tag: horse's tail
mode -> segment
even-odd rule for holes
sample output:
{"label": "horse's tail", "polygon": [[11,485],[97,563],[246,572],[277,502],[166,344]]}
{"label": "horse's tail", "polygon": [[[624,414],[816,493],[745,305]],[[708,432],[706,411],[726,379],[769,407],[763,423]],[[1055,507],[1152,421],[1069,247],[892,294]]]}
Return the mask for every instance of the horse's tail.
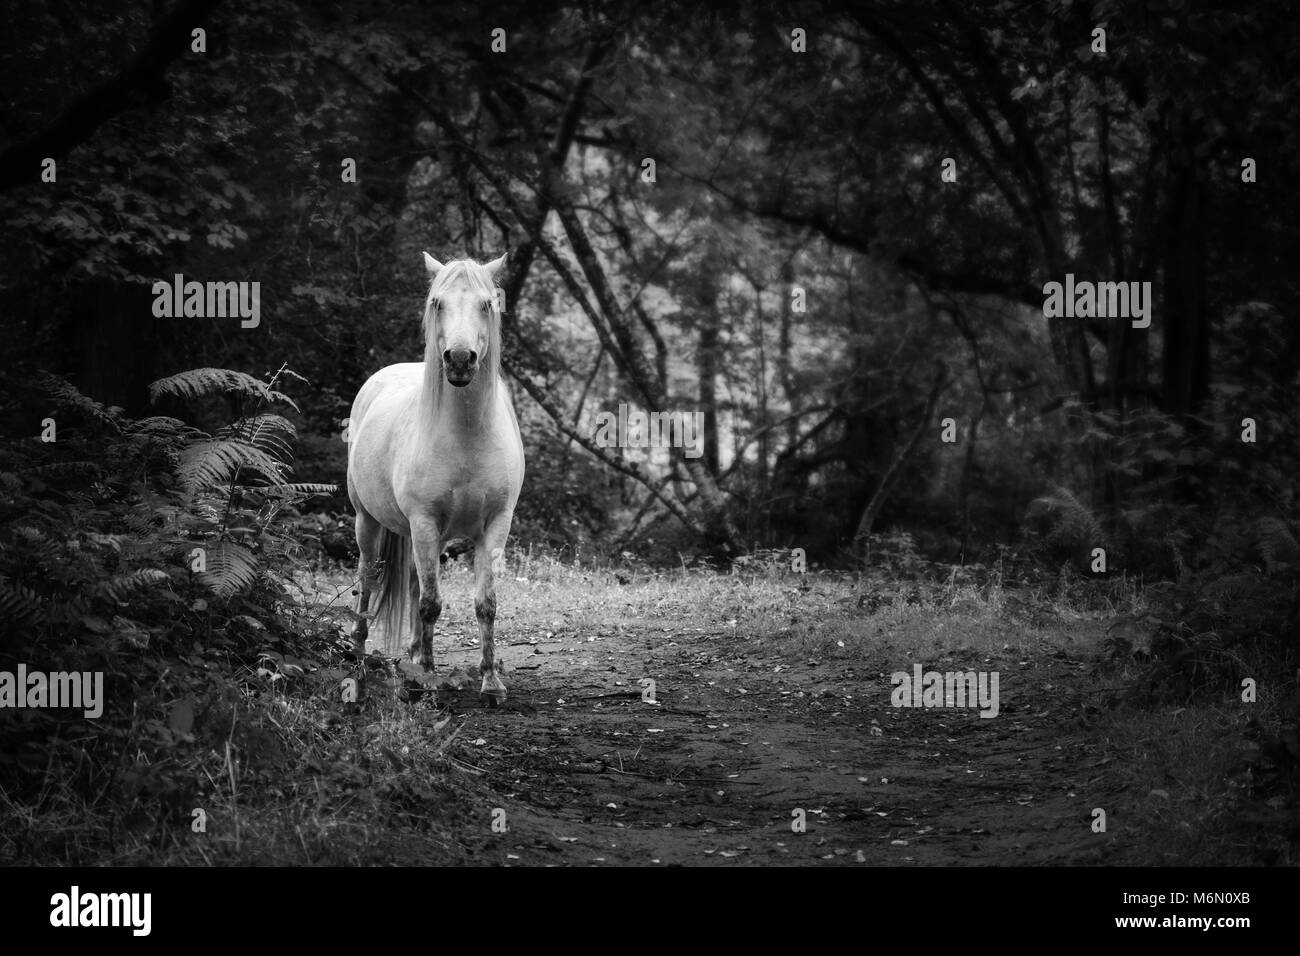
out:
{"label": "horse's tail", "polygon": [[412,540],[383,528],[380,532],[378,555],[380,561],[374,618],[379,630],[381,654],[390,657],[405,657],[414,633],[413,595],[414,573]]}

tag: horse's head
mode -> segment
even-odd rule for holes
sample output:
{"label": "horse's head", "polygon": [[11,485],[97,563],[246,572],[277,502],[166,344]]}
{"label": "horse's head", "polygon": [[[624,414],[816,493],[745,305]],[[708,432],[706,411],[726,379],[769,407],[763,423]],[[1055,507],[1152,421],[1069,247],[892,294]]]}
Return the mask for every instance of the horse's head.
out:
{"label": "horse's head", "polygon": [[431,282],[424,317],[428,358],[437,355],[447,382],[456,387],[465,387],[472,382],[481,364],[499,358],[501,291],[492,281],[506,259],[506,255],[482,265],[468,259],[457,260],[444,265],[425,252],[423,256]]}

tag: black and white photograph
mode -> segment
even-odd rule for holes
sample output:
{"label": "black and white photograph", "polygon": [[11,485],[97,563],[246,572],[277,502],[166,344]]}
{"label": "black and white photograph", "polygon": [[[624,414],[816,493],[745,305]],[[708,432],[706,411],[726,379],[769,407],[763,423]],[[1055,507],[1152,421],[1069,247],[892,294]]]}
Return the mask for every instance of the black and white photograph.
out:
{"label": "black and white photograph", "polygon": [[797,2],[322,0],[5,1],[0,67],[0,863],[62,888],[26,922],[149,936],[149,894],[114,894],[114,874],[263,868],[842,868],[1019,871],[1026,891],[1074,870],[1148,873],[1085,907],[1098,926],[1181,928],[1241,941],[1253,901],[1230,876],[1300,864],[1300,18],[1288,0],[812,0]]}

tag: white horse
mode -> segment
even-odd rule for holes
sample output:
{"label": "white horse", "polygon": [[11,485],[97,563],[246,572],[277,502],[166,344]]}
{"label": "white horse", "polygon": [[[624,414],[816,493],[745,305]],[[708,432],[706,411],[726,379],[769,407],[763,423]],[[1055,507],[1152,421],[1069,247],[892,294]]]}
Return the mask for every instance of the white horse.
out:
{"label": "white horse", "polygon": [[412,661],[431,671],[433,629],[442,609],[439,587],[440,553],[450,539],[464,537],[474,541],[475,606],[482,646],[481,697],[490,706],[498,706],[507,694],[494,653],[495,592],[493,584],[494,558],[503,554],[524,474],[523,448],[516,413],[500,373],[501,340],[499,291],[492,281],[507,257],[482,265],[468,259],[442,264],[424,252],[424,260],[431,282],[424,309],[425,354],[423,362],[393,364],[373,374],[359,391],[351,410],[347,483],[356,518],[360,587],[353,638],[359,658],[365,653],[371,587],[378,586],[374,620],[382,635],[381,650],[390,657],[408,653]]}

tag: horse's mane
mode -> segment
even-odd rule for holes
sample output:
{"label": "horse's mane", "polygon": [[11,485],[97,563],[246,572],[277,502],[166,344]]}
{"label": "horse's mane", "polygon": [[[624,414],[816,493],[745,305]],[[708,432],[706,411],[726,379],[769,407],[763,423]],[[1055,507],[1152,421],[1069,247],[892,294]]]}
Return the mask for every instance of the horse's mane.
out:
{"label": "horse's mane", "polygon": [[431,306],[459,283],[467,285],[470,292],[487,300],[489,304],[489,330],[487,351],[481,360],[478,375],[487,377],[484,384],[489,392],[495,392],[500,377],[501,337],[501,317],[498,289],[485,266],[471,259],[460,259],[446,263],[431,282],[424,307],[423,326],[425,336],[426,392],[435,404],[439,401],[445,382],[442,369],[442,355],[436,352],[435,318],[438,313]]}

